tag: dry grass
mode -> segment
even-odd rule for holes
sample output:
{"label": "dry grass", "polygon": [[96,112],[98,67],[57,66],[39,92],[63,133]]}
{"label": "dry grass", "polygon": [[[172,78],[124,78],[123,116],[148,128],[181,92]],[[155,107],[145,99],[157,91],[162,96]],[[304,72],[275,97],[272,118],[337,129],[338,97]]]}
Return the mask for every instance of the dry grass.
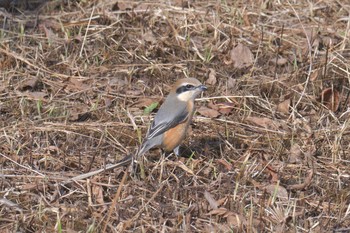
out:
{"label": "dry grass", "polygon": [[[151,2],[94,0],[90,1],[51,1],[41,5],[39,1],[29,0],[23,6],[16,1],[6,1],[0,10],[1,33],[0,38],[1,83],[0,88],[1,232],[257,232],[350,232],[350,221],[349,85],[350,77],[350,4],[345,1],[180,1]],[[72,177],[102,168],[134,152],[141,141],[151,117],[143,112],[152,102],[161,101],[174,81],[185,76],[195,77],[208,84],[209,90],[197,104],[203,108],[195,117],[192,132],[184,144],[183,157],[159,160],[160,153],[157,149],[148,154],[143,177],[132,178],[120,168],[70,183],[64,183]],[[228,113],[218,112],[220,103],[229,107]],[[245,51],[239,55],[236,49],[243,45]],[[247,59],[247,64],[238,64]]]}

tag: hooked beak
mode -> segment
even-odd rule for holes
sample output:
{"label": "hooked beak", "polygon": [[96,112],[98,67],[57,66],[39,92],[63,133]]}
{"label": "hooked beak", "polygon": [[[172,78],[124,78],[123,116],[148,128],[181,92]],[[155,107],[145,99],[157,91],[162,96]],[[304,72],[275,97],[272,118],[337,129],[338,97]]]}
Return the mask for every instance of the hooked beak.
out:
{"label": "hooked beak", "polygon": [[207,89],[208,88],[204,85],[201,85],[196,88],[199,89],[201,91],[206,91]]}

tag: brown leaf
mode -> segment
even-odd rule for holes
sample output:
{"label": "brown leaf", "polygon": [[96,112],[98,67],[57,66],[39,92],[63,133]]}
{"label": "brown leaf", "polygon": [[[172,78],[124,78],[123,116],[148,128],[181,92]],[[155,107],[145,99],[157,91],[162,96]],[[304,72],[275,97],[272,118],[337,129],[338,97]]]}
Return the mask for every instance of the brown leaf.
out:
{"label": "brown leaf", "polygon": [[275,183],[276,182],[279,180],[279,176],[277,170],[274,166],[271,165],[273,164],[267,164],[266,167],[266,171],[269,175],[270,173],[271,178],[271,182]]}
{"label": "brown leaf", "polygon": [[225,208],[221,207],[221,208],[214,209],[207,214],[208,215],[216,215],[221,216],[227,213],[228,212],[230,212]]}
{"label": "brown leaf", "polygon": [[29,98],[29,99],[38,100],[43,100],[46,95],[47,97],[47,93],[41,92],[24,92],[19,95],[24,96],[25,96]]}
{"label": "brown leaf", "polygon": [[102,98],[104,102],[106,108],[109,108],[112,104],[112,98],[108,97],[104,97]]}
{"label": "brown leaf", "polygon": [[80,91],[90,89],[91,87],[91,86],[84,83],[84,81],[76,77],[70,77],[69,80],[69,82],[66,88],[72,90],[76,90]]}
{"label": "brown leaf", "polygon": [[215,210],[216,209],[218,209],[218,204],[217,202],[211,194],[206,190],[205,189],[204,196],[205,198],[208,202],[211,208]]}
{"label": "brown leaf", "polygon": [[226,201],[227,203],[228,198],[226,197],[224,197],[216,201],[218,205],[219,206],[223,205]]}
{"label": "brown leaf", "polygon": [[228,210],[228,209],[221,207],[222,208],[215,209],[209,212],[207,215],[214,215],[221,216],[224,218],[226,218],[227,222],[230,226],[239,227],[240,227],[247,224],[247,221],[244,216]]}
{"label": "brown leaf", "polygon": [[136,9],[134,9],[137,14],[137,11],[145,11],[149,9],[150,7],[150,5],[146,2],[147,3],[141,2],[134,8]]}
{"label": "brown leaf", "polygon": [[223,103],[219,103],[217,104],[219,108],[219,112],[222,114],[227,115],[231,112],[234,107],[234,104],[230,102],[221,102]]}
{"label": "brown leaf", "polygon": [[238,44],[236,47],[231,50],[230,55],[230,63],[233,63],[234,67],[237,68],[243,68],[248,67],[253,64],[254,58],[254,56],[250,49],[246,46],[242,44]]}
{"label": "brown leaf", "polygon": [[127,90],[126,93],[126,95],[133,96],[138,96],[142,94],[143,92],[140,90]]}
{"label": "brown leaf", "polygon": [[318,68],[317,70],[313,70],[311,74],[310,75],[310,80],[313,81],[314,81],[318,78],[319,72]]}
{"label": "brown leaf", "polygon": [[211,109],[207,107],[203,106],[201,106],[197,111],[202,115],[206,117],[213,118],[215,118],[219,116],[220,114],[217,110]]}
{"label": "brown leaf", "polygon": [[92,187],[92,193],[96,201],[96,203],[103,205],[105,204],[103,198],[103,190],[101,186],[99,185],[94,184]]}
{"label": "brown leaf", "polygon": [[272,185],[268,185],[264,187],[266,191],[272,195],[275,195],[280,198],[287,199],[288,199],[288,193],[287,191],[283,186],[275,184],[270,184]]}
{"label": "brown leaf", "polygon": [[280,57],[278,57],[276,62],[276,58],[271,59],[270,62],[272,64],[276,65],[281,66],[285,65],[288,61],[287,59]]}
{"label": "brown leaf", "polygon": [[247,224],[247,220],[246,219],[243,215],[231,212],[227,217],[227,223],[231,226],[238,227],[242,227],[240,226],[245,225]]}
{"label": "brown leaf", "polygon": [[216,104],[215,104],[211,101],[210,101],[207,106],[212,109],[217,110],[219,110],[219,106]]}
{"label": "brown leaf", "polygon": [[234,79],[230,77],[229,77],[227,81],[227,87],[230,88],[230,89],[235,87],[236,85],[236,79]]}
{"label": "brown leaf", "polygon": [[175,162],[173,161],[168,161],[166,164],[178,167],[182,169],[186,172],[192,175],[194,175],[193,171],[189,168],[183,163],[180,161]]}
{"label": "brown leaf", "polygon": [[301,161],[302,160],[301,158],[303,154],[299,145],[297,144],[293,144],[291,147],[290,151],[288,152],[290,152],[289,159],[289,163],[296,163]]}
{"label": "brown leaf", "polygon": [[287,99],[277,105],[277,111],[279,112],[288,114],[289,112],[290,102],[291,100],[289,99]]}
{"label": "brown leaf", "polygon": [[50,43],[54,41],[58,41],[59,39],[59,37],[49,28],[45,27],[45,24],[43,27],[46,37]]}
{"label": "brown leaf", "polygon": [[34,190],[32,189],[37,190],[38,188],[38,184],[36,183],[26,183],[20,187],[22,191],[29,190]]}
{"label": "brown leaf", "polygon": [[144,41],[145,40],[147,42],[151,42],[149,43],[154,44],[158,41],[157,40],[154,35],[152,31],[146,31],[148,32],[144,33],[142,37]]}
{"label": "brown leaf", "polygon": [[289,61],[287,59],[283,58],[278,58],[277,61],[277,65],[280,66],[284,65]]}
{"label": "brown leaf", "polygon": [[304,182],[300,184],[288,185],[288,187],[287,188],[291,190],[301,190],[305,188],[310,185],[313,177],[314,172],[313,169],[310,169],[308,176],[305,178]]}
{"label": "brown leaf", "polygon": [[209,76],[207,80],[205,82],[209,85],[215,85],[217,83],[216,72],[214,69],[210,68],[209,71]]}
{"label": "brown leaf", "polygon": [[109,84],[113,86],[123,87],[129,84],[128,83],[128,82],[125,78],[113,77],[111,79],[110,77]]}
{"label": "brown leaf", "polygon": [[112,10],[118,10],[122,11],[129,10],[133,9],[133,2],[129,1],[121,1],[117,2],[113,7]]}
{"label": "brown leaf", "polygon": [[336,90],[332,88],[328,88],[324,90],[323,90],[321,94],[320,99],[321,103],[327,107],[329,109],[334,112],[339,108],[339,92]]}
{"label": "brown leaf", "polygon": [[232,164],[223,159],[218,159],[217,162],[223,165],[227,170],[231,170],[232,168]]}
{"label": "brown leaf", "polygon": [[19,90],[24,91],[30,89],[34,89],[35,87],[38,83],[38,78],[36,77],[30,77],[32,78],[28,78],[23,81],[19,86]]}
{"label": "brown leaf", "polygon": [[247,117],[246,120],[247,121],[254,124],[258,126],[260,126],[267,129],[277,130],[279,127],[280,125],[281,124],[271,119],[263,117],[264,118],[256,117]]}
{"label": "brown leaf", "polygon": [[138,101],[131,105],[131,106],[136,107],[142,108],[150,106],[152,103],[157,102],[159,102],[155,99],[147,98],[142,98],[138,100]]}

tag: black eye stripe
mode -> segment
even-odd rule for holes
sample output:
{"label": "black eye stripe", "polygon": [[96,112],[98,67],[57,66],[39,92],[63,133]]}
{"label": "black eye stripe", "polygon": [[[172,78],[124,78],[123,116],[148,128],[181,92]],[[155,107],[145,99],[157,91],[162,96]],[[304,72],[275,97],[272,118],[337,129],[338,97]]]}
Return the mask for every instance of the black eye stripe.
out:
{"label": "black eye stripe", "polygon": [[180,87],[176,89],[176,93],[179,94],[187,91],[192,90],[196,87],[190,84],[188,84],[186,85],[180,86]]}
{"label": "black eye stripe", "polygon": [[187,89],[186,86],[182,86],[176,89],[176,93],[179,94],[184,92],[188,90]]}

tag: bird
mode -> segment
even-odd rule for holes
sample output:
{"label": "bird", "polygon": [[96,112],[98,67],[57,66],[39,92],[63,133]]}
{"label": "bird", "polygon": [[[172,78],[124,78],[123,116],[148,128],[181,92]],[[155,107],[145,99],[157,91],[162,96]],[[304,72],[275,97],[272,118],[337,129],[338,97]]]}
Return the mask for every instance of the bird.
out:
{"label": "bird", "polygon": [[[202,92],[207,90],[207,87],[198,80],[194,78],[184,78],[177,81],[173,86],[170,92],[156,114],[138,151],[134,155],[130,154],[125,157],[116,163],[105,168],[105,170],[113,169],[118,167],[125,166],[138,161],[138,159],[151,149],[154,148],[160,148],[167,152],[174,152],[175,155],[179,156],[179,146],[185,137],[195,111],[195,106],[194,102],[197,96],[201,94]],[[131,167],[133,170],[133,165]]]}
{"label": "bird", "polygon": [[195,98],[203,92],[207,90],[207,87],[198,80],[194,78],[184,78],[177,81],[173,86],[169,94],[157,112],[151,125],[149,128],[141,146],[136,156],[138,158],[145,154],[148,151],[153,148],[159,147],[163,149],[164,151],[169,152],[173,151],[175,155],[179,156],[179,146],[185,137],[195,111],[195,106],[194,104]]}

